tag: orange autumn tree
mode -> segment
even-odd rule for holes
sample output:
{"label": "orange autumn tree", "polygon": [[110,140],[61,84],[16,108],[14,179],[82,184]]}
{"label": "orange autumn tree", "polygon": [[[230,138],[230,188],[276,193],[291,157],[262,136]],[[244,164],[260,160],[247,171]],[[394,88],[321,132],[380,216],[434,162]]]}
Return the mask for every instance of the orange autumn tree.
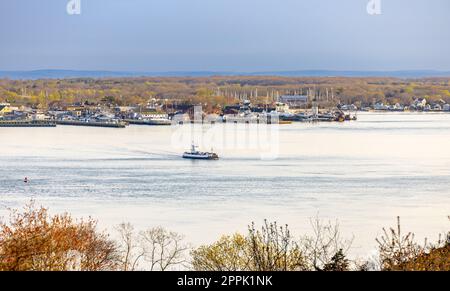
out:
{"label": "orange autumn tree", "polygon": [[45,208],[36,208],[32,202],[25,207],[23,212],[12,211],[9,223],[0,222],[0,271],[57,271],[78,270],[85,271],[112,270],[116,268],[117,264],[115,244],[110,240],[106,234],[97,232],[96,227],[96,222],[92,219],[77,221],[67,214],[51,216]]}

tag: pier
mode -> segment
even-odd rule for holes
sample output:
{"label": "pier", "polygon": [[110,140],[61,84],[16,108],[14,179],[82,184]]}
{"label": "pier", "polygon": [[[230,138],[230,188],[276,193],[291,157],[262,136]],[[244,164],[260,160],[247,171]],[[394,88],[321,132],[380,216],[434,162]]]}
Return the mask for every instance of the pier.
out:
{"label": "pier", "polygon": [[116,128],[125,128],[127,125],[127,123],[123,122],[111,123],[113,122],[88,122],[72,120],[59,120],[55,123],[59,125],[79,126],[97,127]]}
{"label": "pier", "polygon": [[41,120],[0,120],[0,127],[56,127],[56,123],[55,121]]}
{"label": "pier", "polygon": [[124,121],[130,124],[135,125],[140,125],[159,126],[168,126],[172,125],[172,124],[171,120],[161,120],[157,119],[149,120],[143,120],[129,119],[125,119]]}

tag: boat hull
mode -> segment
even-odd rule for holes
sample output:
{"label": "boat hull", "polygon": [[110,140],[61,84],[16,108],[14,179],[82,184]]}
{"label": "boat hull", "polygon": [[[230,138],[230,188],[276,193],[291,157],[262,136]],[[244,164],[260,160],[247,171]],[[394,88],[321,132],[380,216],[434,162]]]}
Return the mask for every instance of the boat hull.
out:
{"label": "boat hull", "polygon": [[159,126],[168,126],[172,125],[172,121],[170,120],[160,120],[156,119],[152,120],[138,120],[126,119],[127,122],[134,125],[140,125]]}
{"label": "boat hull", "polygon": [[186,153],[181,156],[185,159],[203,160],[216,160],[220,158],[218,156],[213,154],[203,155],[195,155],[187,153]]}

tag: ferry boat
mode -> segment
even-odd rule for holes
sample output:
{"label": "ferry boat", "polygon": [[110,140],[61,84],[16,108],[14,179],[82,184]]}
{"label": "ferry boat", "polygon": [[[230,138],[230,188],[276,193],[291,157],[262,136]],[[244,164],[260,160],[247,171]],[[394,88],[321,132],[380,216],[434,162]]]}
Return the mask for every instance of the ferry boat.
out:
{"label": "ferry boat", "polygon": [[185,159],[189,159],[208,160],[217,160],[220,158],[219,157],[216,153],[210,152],[201,152],[197,150],[195,145],[193,144],[192,144],[190,152],[185,152],[182,157]]}

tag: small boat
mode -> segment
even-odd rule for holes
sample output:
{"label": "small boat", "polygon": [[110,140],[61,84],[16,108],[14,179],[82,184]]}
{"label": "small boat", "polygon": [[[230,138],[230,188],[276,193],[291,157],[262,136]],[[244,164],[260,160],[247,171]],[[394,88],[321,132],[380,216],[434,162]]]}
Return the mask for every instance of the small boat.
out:
{"label": "small boat", "polygon": [[186,159],[190,159],[207,160],[217,160],[220,158],[219,157],[216,153],[210,152],[201,152],[196,149],[197,148],[193,143],[190,152],[185,152],[182,157]]}

